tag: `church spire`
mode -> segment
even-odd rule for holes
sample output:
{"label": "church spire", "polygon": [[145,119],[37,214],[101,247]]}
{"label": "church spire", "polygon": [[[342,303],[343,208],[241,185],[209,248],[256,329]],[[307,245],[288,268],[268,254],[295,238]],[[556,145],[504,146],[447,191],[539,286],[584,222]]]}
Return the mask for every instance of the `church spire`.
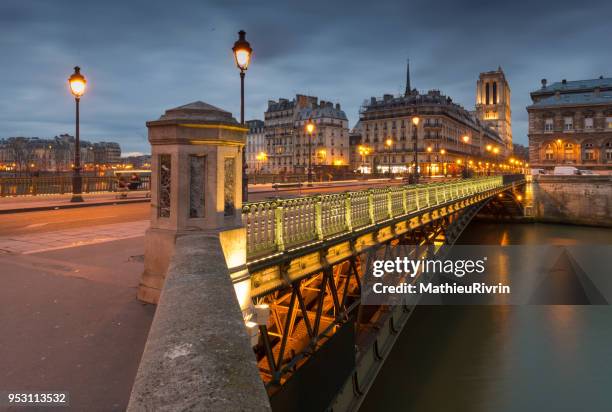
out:
{"label": "church spire", "polygon": [[407,59],[406,79],[406,85],[405,94],[406,96],[410,94],[411,93],[410,74],[409,59]]}

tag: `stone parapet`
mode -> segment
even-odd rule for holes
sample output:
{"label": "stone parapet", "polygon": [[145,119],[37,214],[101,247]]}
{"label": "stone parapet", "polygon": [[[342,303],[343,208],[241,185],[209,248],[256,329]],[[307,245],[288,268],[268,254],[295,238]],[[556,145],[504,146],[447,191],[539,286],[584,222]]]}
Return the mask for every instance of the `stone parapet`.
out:
{"label": "stone parapet", "polygon": [[258,371],[256,362],[228,266],[218,231],[212,232],[205,231],[197,233],[178,236],[168,272],[132,391],[127,411],[182,411],[186,410],[203,411],[270,411],[269,400]]}

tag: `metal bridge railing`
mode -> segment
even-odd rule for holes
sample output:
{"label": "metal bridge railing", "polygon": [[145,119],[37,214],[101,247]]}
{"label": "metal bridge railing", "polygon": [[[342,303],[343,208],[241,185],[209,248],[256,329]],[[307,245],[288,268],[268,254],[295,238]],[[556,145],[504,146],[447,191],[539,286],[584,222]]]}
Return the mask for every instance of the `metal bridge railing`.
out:
{"label": "metal bridge railing", "polygon": [[401,187],[377,188],[353,192],[249,203],[244,205],[242,211],[243,222],[247,231],[247,257],[253,257],[280,252],[290,248],[328,238],[434,206],[505,185],[502,176],[491,176],[448,182]]}
{"label": "metal bridge railing", "polygon": [[[42,176],[40,177],[0,177],[0,197],[13,196],[36,195],[72,193],[72,176]],[[82,176],[82,189],[83,193],[103,192],[112,192],[117,191],[117,177],[111,176]],[[148,176],[142,176],[138,190],[150,190],[150,181]]]}

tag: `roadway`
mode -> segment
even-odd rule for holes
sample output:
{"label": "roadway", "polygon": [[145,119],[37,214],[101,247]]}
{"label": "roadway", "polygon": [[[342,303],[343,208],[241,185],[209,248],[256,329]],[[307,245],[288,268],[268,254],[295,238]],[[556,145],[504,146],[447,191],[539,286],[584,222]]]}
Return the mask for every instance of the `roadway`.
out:
{"label": "roadway", "polygon": [[[150,203],[132,203],[68,209],[49,210],[7,214],[0,214],[0,237],[23,235],[33,234],[99,226],[118,223],[133,222],[149,219],[150,209]],[[392,182],[387,180],[381,180],[361,185],[357,182],[341,185],[332,185],[321,187],[286,189],[275,190],[270,187],[261,187],[253,189],[249,196],[249,201],[257,201],[275,198],[284,198],[342,192],[349,190],[361,190],[373,187],[386,187],[390,185],[403,185],[402,180],[396,180]]]}

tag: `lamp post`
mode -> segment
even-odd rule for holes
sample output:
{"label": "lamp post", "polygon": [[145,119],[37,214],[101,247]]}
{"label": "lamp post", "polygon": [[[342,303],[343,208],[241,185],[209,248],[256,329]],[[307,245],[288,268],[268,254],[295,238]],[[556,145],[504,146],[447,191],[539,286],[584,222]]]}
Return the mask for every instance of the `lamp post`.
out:
{"label": "lamp post", "polygon": [[446,161],[445,156],[446,150],[442,148],[440,151],[442,164],[443,164],[443,172],[445,178],[447,173],[446,166]]}
{"label": "lamp post", "polygon": [[359,153],[361,157],[361,165],[362,173],[365,173],[365,168],[366,156],[370,153],[370,149],[366,146],[364,146],[360,145],[358,148]]}
{"label": "lamp post", "polygon": [[470,176],[468,176],[469,174],[467,158],[468,145],[470,138],[468,135],[464,135],[462,138],[463,142],[465,145],[465,157],[463,177],[466,178]]}
{"label": "lamp post", "polygon": [[83,202],[82,191],[82,183],[80,159],[80,128],[79,107],[80,99],[85,91],[87,82],[84,76],[80,72],[80,67],[76,66],[74,69],[74,73],[68,79],[71,92],[75,98],[76,113],[75,120],[75,150],[73,171],[72,184],[72,195],[71,202]]}
{"label": "lamp post", "polygon": [[557,163],[560,164],[561,164],[562,160],[562,156],[561,158],[562,152],[562,141],[561,139],[557,139],[556,142],[558,147],[557,150]]}
{"label": "lamp post", "polygon": [[[246,32],[242,30],[238,31],[239,39],[234,44],[232,49],[236,64],[240,71],[241,90],[240,94],[241,98],[240,113],[240,122],[243,127],[244,125],[244,83],[245,73],[251,60],[252,49],[248,41],[245,40]],[[242,201],[244,202],[248,201],[248,180],[246,154],[246,143],[242,149]]]}
{"label": "lamp post", "polygon": [[391,166],[391,149],[393,144],[393,140],[391,138],[387,138],[385,141],[385,146],[387,147],[388,155],[388,174],[390,179],[392,179]]}
{"label": "lamp post", "polygon": [[308,141],[308,161],[307,186],[312,188],[312,151],[311,153],[312,147],[312,142],[313,134],[315,130],[315,126],[310,117],[306,123],[305,130],[309,136]]}
{"label": "lamp post", "polygon": [[428,158],[429,165],[428,174],[430,178],[432,175],[432,167],[431,154],[433,149],[430,145],[428,148],[427,146]]}
{"label": "lamp post", "polygon": [[413,140],[414,162],[415,166],[414,173],[414,184],[418,184],[419,177],[418,154],[418,126],[420,118],[416,116],[412,118],[413,128]]}

